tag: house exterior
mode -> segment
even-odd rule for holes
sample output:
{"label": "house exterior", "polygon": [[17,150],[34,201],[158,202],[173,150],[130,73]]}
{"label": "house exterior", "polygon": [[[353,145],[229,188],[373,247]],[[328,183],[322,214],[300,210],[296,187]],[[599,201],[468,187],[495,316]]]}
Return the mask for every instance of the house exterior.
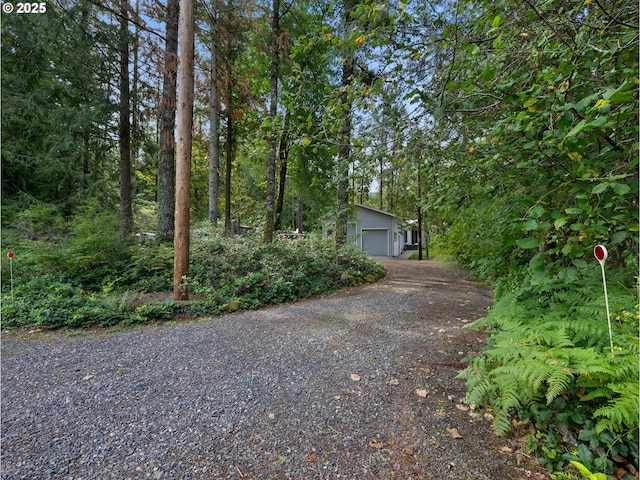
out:
{"label": "house exterior", "polygon": [[400,221],[395,215],[367,206],[355,204],[356,216],[353,222],[349,222],[347,234],[350,242],[360,247],[371,256],[398,256],[403,252],[405,243],[405,238]]}
{"label": "house exterior", "polygon": [[[418,246],[418,224],[417,220],[410,220],[404,223],[405,243],[405,250],[417,250]],[[423,248],[427,245],[426,240],[426,236],[424,232],[422,232],[421,237],[421,244]]]}

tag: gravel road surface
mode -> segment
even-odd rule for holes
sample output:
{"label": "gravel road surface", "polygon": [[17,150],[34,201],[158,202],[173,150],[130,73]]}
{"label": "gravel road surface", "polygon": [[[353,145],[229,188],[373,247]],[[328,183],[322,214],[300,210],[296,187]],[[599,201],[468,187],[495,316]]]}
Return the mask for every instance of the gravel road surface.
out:
{"label": "gravel road surface", "polygon": [[492,480],[528,478],[528,471],[516,465],[517,446],[492,434],[489,421],[459,405],[465,385],[454,377],[465,366],[459,361],[482,347],[482,335],[461,327],[484,314],[491,301],[491,292],[436,261],[381,260],[388,266],[388,276],[376,283],[347,289],[330,296],[280,306],[170,324],[97,332],[2,335],[1,396],[1,479],[381,479]]}

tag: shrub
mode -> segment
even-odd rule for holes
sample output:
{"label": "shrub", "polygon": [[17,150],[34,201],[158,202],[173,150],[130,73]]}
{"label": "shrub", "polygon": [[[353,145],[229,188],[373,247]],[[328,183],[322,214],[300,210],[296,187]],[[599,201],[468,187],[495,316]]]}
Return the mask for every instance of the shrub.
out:
{"label": "shrub", "polygon": [[530,423],[537,432],[531,437],[529,446],[552,471],[562,468],[568,460],[578,461],[587,468],[614,474],[617,468],[614,459],[622,457],[637,468],[639,366],[637,296],[623,285],[622,279],[613,276],[609,282],[610,304],[614,321],[614,352],[610,349],[606,313],[599,270],[594,268],[572,283],[555,281],[543,286],[529,286],[507,295],[496,303],[488,317],[473,323],[472,328],[489,328],[490,335],[487,347],[461,374],[468,384],[467,403],[493,409],[495,430],[502,435],[512,427],[511,418],[517,417]]}
{"label": "shrub", "polygon": [[484,201],[472,204],[462,209],[454,218],[452,224],[445,234],[435,237],[431,245],[436,255],[451,259],[456,263],[469,270],[472,275],[482,280],[493,281],[499,278],[510,276],[514,271],[525,270],[529,259],[519,251],[514,249],[515,238],[519,229],[518,218],[522,215],[518,192],[512,192],[498,196],[492,196]]}
{"label": "shrub", "polygon": [[57,237],[65,231],[64,219],[59,208],[54,205],[48,204],[40,204],[26,209],[17,214],[15,221],[15,228],[26,238],[31,240],[46,239],[51,239]]}
{"label": "shrub", "polygon": [[125,293],[121,294],[110,294],[92,295],[88,294],[78,287],[63,281],[51,274],[37,277],[16,287],[13,298],[9,295],[3,296],[3,307],[2,328],[12,330],[32,328],[53,329],[66,327],[71,328],[79,328],[97,325],[102,326],[113,325],[125,319],[131,312],[131,295]]}
{"label": "shrub", "polygon": [[141,322],[160,320],[170,320],[183,311],[183,306],[177,302],[171,301],[169,302],[160,302],[138,306],[135,310],[135,313]]}
{"label": "shrub", "polygon": [[255,237],[227,238],[207,235],[202,233],[194,240],[193,261],[190,283],[195,292],[220,305],[226,304],[233,299],[240,300],[245,308],[255,308],[265,304],[279,303],[335,291],[344,283],[340,280],[345,275],[353,277],[372,275],[376,280],[385,274],[384,268],[366,256],[362,250],[348,246],[337,252],[331,242],[318,236],[311,236],[299,239],[279,238],[270,244],[263,244]]}
{"label": "shrub", "polygon": [[105,284],[108,280],[112,280],[123,268],[129,256],[128,246],[122,243],[119,237],[119,219],[117,213],[103,209],[98,205],[89,202],[81,212],[74,217],[71,223],[71,232],[61,253],[62,257],[66,260],[66,269],[69,274],[83,283],[85,288],[95,288]]}
{"label": "shrub", "polygon": [[41,260],[49,255],[58,260],[47,263],[51,268],[47,274],[37,262],[27,265],[15,287],[15,300],[4,290],[2,328],[13,329],[107,326],[119,323],[130,324],[167,320],[186,310],[193,315],[213,314],[243,308],[256,308],[262,305],[280,303],[335,291],[344,284],[342,277],[375,280],[385,274],[384,268],[353,247],[346,247],[337,252],[331,242],[315,236],[299,239],[280,238],[267,245],[252,237],[221,237],[213,234],[207,229],[198,229],[192,237],[191,277],[186,280],[190,289],[205,300],[195,300],[186,305],[172,302],[133,306],[134,293],[168,291],[172,289],[173,251],[172,245],[123,246],[117,238],[117,219],[108,212],[89,208],[85,214],[74,219],[72,226],[73,235],[63,246],[30,241],[24,248],[37,250],[37,257]]}
{"label": "shrub", "polygon": [[160,244],[158,245],[151,245],[131,247],[129,251],[130,256],[126,265],[116,283],[118,285],[145,293],[171,291],[173,283],[173,246],[169,244]]}

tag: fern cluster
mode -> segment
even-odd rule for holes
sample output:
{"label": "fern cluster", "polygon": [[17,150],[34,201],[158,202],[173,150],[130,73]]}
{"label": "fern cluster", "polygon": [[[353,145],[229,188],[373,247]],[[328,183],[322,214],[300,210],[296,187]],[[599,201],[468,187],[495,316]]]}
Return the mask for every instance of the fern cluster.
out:
{"label": "fern cluster", "polygon": [[638,404],[639,382],[638,314],[637,295],[618,280],[609,283],[610,303],[614,325],[614,351],[610,349],[605,305],[601,280],[593,273],[570,284],[557,282],[546,286],[529,286],[505,296],[495,304],[489,316],[474,323],[470,327],[488,329],[490,333],[488,344],[482,353],[473,359],[460,376],[466,380],[468,388],[467,403],[491,408],[494,415],[494,428],[500,435],[509,431],[514,417],[529,420],[534,426],[565,431],[565,440],[572,439],[564,449],[566,459],[584,460],[578,456],[571,456],[585,429],[592,429],[595,436],[613,440],[587,448],[592,451],[605,446],[610,456],[624,454],[637,466],[637,449],[627,447],[637,441],[639,411]]}

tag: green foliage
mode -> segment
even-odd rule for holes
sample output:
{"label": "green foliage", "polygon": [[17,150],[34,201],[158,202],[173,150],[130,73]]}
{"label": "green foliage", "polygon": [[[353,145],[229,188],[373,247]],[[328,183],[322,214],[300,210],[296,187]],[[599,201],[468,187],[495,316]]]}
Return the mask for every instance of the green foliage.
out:
{"label": "green foliage", "polygon": [[[135,298],[145,292],[168,292],[172,290],[173,250],[171,245],[126,246],[117,239],[117,217],[100,209],[87,207],[85,215],[76,215],[66,228],[73,233],[69,238],[57,238],[51,242],[23,239],[11,247],[16,253],[14,269],[15,276],[13,297],[8,284],[9,276],[4,275],[2,328],[11,330],[32,329],[80,328],[94,326],[128,325],[168,320],[183,312],[189,312],[193,315],[207,315],[289,301],[335,291],[346,283],[361,283],[365,277],[372,281],[385,275],[384,268],[370,259],[359,249],[347,247],[337,252],[331,242],[313,236],[297,239],[279,238],[270,244],[262,244],[254,237],[219,237],[207,228],[196,231],[193,237],[191,277],[187,282],[196,295],[205,298],[185,303],[165,302],[142,304]],[[8,267],[8,259],[2,258],[3,273]],[[359,281],[343,282],[345,276]]]}
{"label": "green foliage", "polygon": [[169,320],[173,318],[178,314],[184,311],[184,307],[178,302],[170,301],[172,302],[160,302],[138,306],[135,310],[135,315],[144,321]]}
{"label": "green foliage", "polygon": [[444,151],[428,161],[434,176],[447,176],[447,181],[431,182],[432,208],[438,212],[448,230],[439,245],[479,277],[501,280],[499,296],[516,287],[524,269],[534,284],[541,285],[558,280],[570,282],[586,264],[596,243],[606,244],[611,254],[609,265],[637,271],[638,231],[637,206],[638,125],[638,66],[637,3],[625,0],[606,3],[549,1],[535,7],[529,2],[458,1],[452,4],[439,48],[454,61],[443,61],[442,71],[448,72],[428,88],[432,95],[420,95],[423,104],[438,98],[435,136],[445,140]]}
{"label": "green foliage", "polygon": [[50,204],[41,204],[36,206],[32,206],[21,211],[16,215],[15,222],[16,229],[25,237],[32,240],[55,238],[65,231],[64,219],[58,207]]}
{"label": "green foliage", "polygon": [[602,286],[598,269],[593,268],[571,283],[556,281],[543,286],[528,286],[505,296],[495,304],[489,316],[474,323],[472,328],[489,328],[490,336],[487,347],[461,374],[468,384],[467,403],[493,409],[495,430],[502,435],[512,427],[511,418],[515,416],[530,422],[537,430],[529,446],[553,472],[569,460],[579,461],[588,467],[609,473],[615,471],[612,456],[619,455],[638,466],[637,436],[639,412],[637,398],[639,386],[638,304],[633,291],[624,287],[623,278],[612,278],[609,286],[610,304],[614,321],[614,352],[610,350]]}
{"label": "green foliage", "polygon": [[155,245],[133,246],[129,248],[129,256],[127,265],[120,274],[115,283],[115,286],[123,286],[127,288],[135,288],[136,291],[145,293],[171,291],[173,284],[173,244],[159,244]]}
{"label": "green foliage", "polygon": [[481,203],[474,203],[461,210],[446,233],[434,239],[432,246],[439,254],[453,259],[470,270],[473,275],[484,280],[493,280],[510,275],[514,271],[521,270],[527,263],[527,258],[514,251],[513,244],[518,230],[517,221],[520,213],[518,199],[521,192],[514,192],[510,195],[494,196]]}
{"label": "green foliage", "polygon": [[93,202],[89,202],[82,211],[74,216],[70,226],[71,230],[70,235],[65,238],[65,242],[61,255],[66,264],[67,273],[82,281],[85,289],[94,288],[103,284],[105,279],[113,276],[122,268],[123,262],[127,261],[129,254],[127,245],[123,245],[119,238],[119,218],[117,213],[107,210]]}
{"label": "green foliage", "polygon": [[53,274],[35,277],[30,281],[18,284],[15,289],[13,299],[10,295],[4,294],[3,299],[2,328],[10,330],[29,329],[38,329],[77,328],[93,326],[106,326],[113,325],[127,318],[130,312],[132,296],[126,292],[116,295],[91,295],[70,283],[62,281]]}
{"label": "green foliage", "polygon": [[598,473],[593,473],[581,463],[577,461],[571,461],[570,463],[577,468],[580,473],[588,480],[607,480],[606,474]]}
{"label": "green foliage", "polygon": [[303,238],[289,239],[282,237],[269,244],[261,244],[256,236],[229,238],[207,235],[206,231],[200,231],[194,240],[193,261],[189,283],[196,293],[219,305],[223,305],[232,300],[238,300],[247,308],[255,308],[261,305],[291,301],[337,290],[342,284],[342,277],[362,278],[370,274],[378,278],[384,274],[380,265],[368,258],[361,250],[351,247],[346,247],[337,252],[331,242],[313,235]]}
{"label": "green foliage", "polygon": [[[638,162],[638,54],[637,3],[626,0],[607,2],[501,2],[459,0],[442,14],[440,75],[412,95],[429,111],[435,112],[434,129],[424,136],[443,147],[429,161],[431,210],[442,220],[443,232],[435,243],[438,250],[494,284],[497,302],[490,315],[475,326],[490,329],[489,345],[462,374],[469,386],[467,401],[493,409],[496,430],[502,434],[511,428],[514,415],[534,426],[530,447],[550,471],[558,471],[571,459],[590,472],[616,473],[613,458],[620,455],[637,468],[638,382],[637,294],[622,287],[638,272],[637,166]],[[607,268],[614,323],[614,353],[610,351],[601,277],[593,256],[593,247],[601,242],[610,252]]]}
{"label": "green foliage", "polygon": [[112,118],[113,106],[109,89],[103,87],[112,78],[114,71],[106,57],[114,51],[116,36],[109,36],[109,26],[101,20],[96,8],[87,2],[62,2],[48,5],[46,14],[30,18],[20,15],[9,15],[3,18],[2,27],[3,130],[2,155],[3,196],[14,196],[24,191],[40,201],[62,204],[71,209],[81,197],[92,191],[104,192],[108,162],[104,162],[112,145],[108,130],[113,125]]}

